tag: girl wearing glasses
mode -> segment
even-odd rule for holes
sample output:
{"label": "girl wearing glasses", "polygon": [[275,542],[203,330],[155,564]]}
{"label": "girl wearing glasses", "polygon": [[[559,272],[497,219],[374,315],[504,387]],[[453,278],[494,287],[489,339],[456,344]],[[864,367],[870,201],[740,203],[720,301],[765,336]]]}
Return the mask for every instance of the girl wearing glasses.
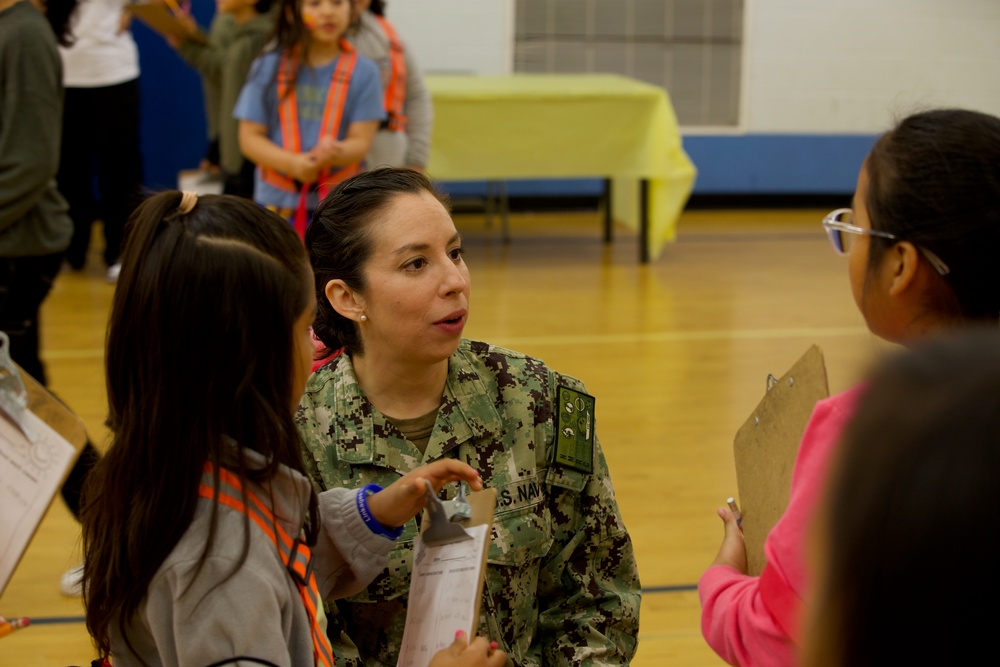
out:
{"label": "girl wearing glasses", "polygon": [[[952,109],[919,113],[907,118],[877,141],[860,170],[852,208],[835,210],[822,222],[836,250],[849,258],[849,282],[856,302],[872,334],[906,346],[941,332],[978,323],[1000,321],[1000,303],[995,256],[1000,243],[1000,119],[978,112]],[[719,508],[726,534],[716,559],[699,581],[703,633],[710,646],[731,665],[787,665],[796,663],[800,611],[809,589],[805,553],[806,535],[828,472],[830,458],[864,388],[857,387],[818,403],[804,432],[795,466],[788,509],[769,534],[765,544],[767,563],[760,577],[747,576],[743,536],[730,509]]]}

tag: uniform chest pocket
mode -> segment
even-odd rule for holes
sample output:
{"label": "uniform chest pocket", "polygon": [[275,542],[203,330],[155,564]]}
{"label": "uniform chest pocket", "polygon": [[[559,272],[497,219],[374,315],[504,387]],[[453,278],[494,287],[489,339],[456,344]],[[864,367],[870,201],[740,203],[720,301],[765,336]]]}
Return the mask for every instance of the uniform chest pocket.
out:
{"label": "uniform chest pocket", "polygon": [[549,513],[543,502],[532,506],[505,513],[498,513],[494,519],[493,534],[488,555],[488,564],[501,566],[516,565],[535,558],[539,558],[547,552],[552,540]]}
{"label": "uniform chest pocket", "polygon": [[481,631],[500,641],[508,652],[523,656],[532,642],[537,624],[538,606],[537,595],[539,571],[553,543],[550,515],[546,503],[540,502],[524,508],[496,515],[494,522],[494,532],[488,556],[488,566],[480,621]]}

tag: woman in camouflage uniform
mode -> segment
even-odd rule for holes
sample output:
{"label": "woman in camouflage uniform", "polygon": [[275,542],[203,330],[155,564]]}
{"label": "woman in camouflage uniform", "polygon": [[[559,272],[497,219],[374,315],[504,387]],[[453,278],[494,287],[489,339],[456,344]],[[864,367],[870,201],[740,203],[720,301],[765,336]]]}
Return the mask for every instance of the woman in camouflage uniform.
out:
{"label": "woman in camouflage uniform", "polygon": [[[380,168],[345,181],[322,202],[306,235],[319,304],[314,330],[329,350],[344,350],[311,376],[297,416],[308,450],[307,463],[319,488],[385,485],[422,463],[448,457],[470,463],[498,495],[478,632],[499,642],[514,665],[627,665],[636,651],[640,593],[632,545],[616,503],[605,458],[593,429],[593,401],[580,381],[551,370],[542,361],[491,345],[461,338],[469,310],[470,281],[458,234],[446,208],[426,178],[415,171]],[[365,592],[331,606],[329,632],[339,665],[396,665],[404,625],[416,521],[409,521],[389,558],[389,565]]]}

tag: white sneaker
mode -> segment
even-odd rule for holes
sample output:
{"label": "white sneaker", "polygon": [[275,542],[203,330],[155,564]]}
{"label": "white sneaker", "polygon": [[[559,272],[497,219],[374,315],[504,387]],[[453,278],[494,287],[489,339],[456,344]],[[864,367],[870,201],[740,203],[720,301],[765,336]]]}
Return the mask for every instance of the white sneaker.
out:
{"label": "white sneaker", "polygon": [[121,262],[117,262],[107,268],[106,277],[107,282],[113,284],[117,282],[121,269]]}
{"label": "white sneaker", "polygon": [[70,569],[61,577],[60,586],[60,591],[64,596],[71,597],[81,597],[83,585],[83,565],[81,564]]}

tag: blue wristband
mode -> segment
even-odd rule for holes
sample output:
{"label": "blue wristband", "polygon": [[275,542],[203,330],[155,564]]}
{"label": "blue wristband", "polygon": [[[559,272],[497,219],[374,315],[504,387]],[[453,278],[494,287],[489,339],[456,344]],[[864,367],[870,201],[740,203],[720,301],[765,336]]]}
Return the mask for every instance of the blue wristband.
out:
{"label": "blue wristband", "polygon": [[367,503],[368,496],[383,490],[382,487],[376,484],[368,484],[358,490],[356,497],[356,502],[359,513],[365,524],[373,533],[395,540],[403,533],[403,526],[391,529],[387,528],[374,518]]}

